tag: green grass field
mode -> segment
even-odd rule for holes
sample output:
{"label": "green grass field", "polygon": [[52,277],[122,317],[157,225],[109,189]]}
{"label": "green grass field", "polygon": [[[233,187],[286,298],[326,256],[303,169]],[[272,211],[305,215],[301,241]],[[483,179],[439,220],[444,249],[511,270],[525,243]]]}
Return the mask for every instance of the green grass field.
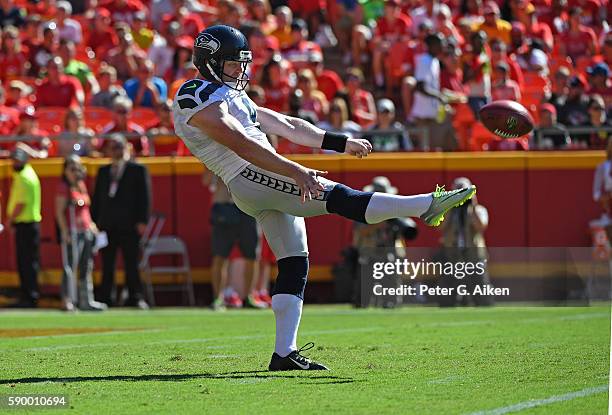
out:
{"label": "green grass field", "polygon": [[[97,314],[63,314],[54,311],[0,312],[0,395],[37,394],[62,394],[68,397],[71,410],[54,410],[50,413],[117,414],[251,413],[340,414],[465,414],[480,413],[563,414],[607,414],[610,346],[610,306],[603,305],[583,308],[501,307],[486,309],[463,308],[453,309],[419,308],[353,310],[345,306],[305,307],[298,345],[313,341],[317,346],[305,354],[332,367],[330,372],[266,372],[273,345],[273,315],[271,311],[230,311],[218,313],[200,309],[168,309],[145,312],[120,310]],[[0,409],[0,413],[27,413],[27,410]],[[82,332],[96,328],[101,332]]]}

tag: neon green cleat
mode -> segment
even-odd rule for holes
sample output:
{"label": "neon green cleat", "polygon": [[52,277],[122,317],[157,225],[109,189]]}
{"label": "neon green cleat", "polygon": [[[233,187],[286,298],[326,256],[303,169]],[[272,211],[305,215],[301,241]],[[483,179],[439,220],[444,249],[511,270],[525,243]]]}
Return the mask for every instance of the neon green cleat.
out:
{"label": "neon green cleat", "polygon": [[428,225],[431,226],[439,226],[444,219],[444,215],[451,209],[464,204],[467,200],[471,199],[476,192],[476,186],[473,185],[469,187],[450,191],[445,191],[443,186],[436,185],[436,189],[432,194],[433,200],[428,210],[419,217]]}

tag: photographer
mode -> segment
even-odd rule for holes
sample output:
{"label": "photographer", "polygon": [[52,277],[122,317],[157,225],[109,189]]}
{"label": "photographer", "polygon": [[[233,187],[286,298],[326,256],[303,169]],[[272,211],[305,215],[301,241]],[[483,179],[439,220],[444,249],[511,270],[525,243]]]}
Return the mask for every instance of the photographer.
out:
{"label": "photographer", "polygon": [[[373,299],[374,305],[391,308],[400,303],[401,298],[388,296],[371,298],[373,278],[369,275],[360,275],[360,269],[365,265],[380,261],[393,261],[398,258],[406,257],[405,240],[415,239],[417,234],[416,223],[410,218],[388,220],[375,224],[367,224],[355,223],[353,233],[353,246],[358,259],[357,276],[354,287],[353,298],[353,305],[367,307]],[[392,194],[398,194],[398,189],[392,185],[387,177],[379,176],[373,179],[372,183],[364,187],[364,192],[378,192]],[[392,277],[380,281],[386,287],[392,287],[401,285],[401,279]],[[360,295],[362,288],[370,293],[368,297]]]}
{"label": "photographer", "polygon": [[[486,208],[478,203],[476,195],[470,200],[461,206],[450,211],[448,216],[441,226],[443,234],[444,260],[456,263],[461,262],[470,262],[475,263],[484,261],[488,258],[484,233],[488,225],[489,216]],[[462,281],[453,277],[441,276],[438,286],[455,288],[452,293],[457,293],[456,288],[459,283],[466,285],[468,292],[472,292],[475,285],[489,284],[488,272],[483,275],[466,276]],[[475,305],[493,305],[493,298],[489,296],[477,295],[465,296],[460,299],[456,294],[451,296],[440,296],[439,301],[440,306],[454,306],[459,299],[465,306],[471,297]],[[457,189],[468,187],[472,185],[471,181],[465,177],[459,177],[454,180],[452,188]]]}

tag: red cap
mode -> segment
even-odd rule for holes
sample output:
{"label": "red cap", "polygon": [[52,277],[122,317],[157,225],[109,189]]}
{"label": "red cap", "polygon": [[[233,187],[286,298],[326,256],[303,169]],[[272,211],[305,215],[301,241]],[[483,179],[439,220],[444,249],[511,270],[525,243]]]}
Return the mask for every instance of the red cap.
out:
{"label": "red cap", "polygon": [[390,5],[396,7],[400,7],[401,4],[399,0],[387,0],[385,3],[385,5]]}
{"label": "red cap", "polygon": [[545,103],[540,106],[540,112],[545,111],[549,112],[554,115],[557,115],[557,111],[553,104],[547,103]]}
{"label": "red cap", "polygon": [[99,17],[111,18],[111,14],[109,10],[105,8],[97,8],[95,14]]}

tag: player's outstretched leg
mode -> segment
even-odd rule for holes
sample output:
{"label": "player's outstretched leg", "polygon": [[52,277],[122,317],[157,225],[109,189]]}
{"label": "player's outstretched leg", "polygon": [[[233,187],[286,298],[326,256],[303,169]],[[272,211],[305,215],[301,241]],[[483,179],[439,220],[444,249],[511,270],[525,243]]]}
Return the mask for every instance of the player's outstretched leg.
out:
{"label": "player's outstretched leg", "polygon": [[336,184],[329,193],[327,197],[326,208],[328,212],[337,214],[364,223],[372,224],[395,218],[410,217],[420,217],[427,225],[437,226],[442,222],[447,211],[454,207],[462,205],[476,193],[476,186],[449,191],[445,191],[443,186],[436,186],[434,193],[406,196],[375,192],[364,192],[352,189],[342,184]]}

